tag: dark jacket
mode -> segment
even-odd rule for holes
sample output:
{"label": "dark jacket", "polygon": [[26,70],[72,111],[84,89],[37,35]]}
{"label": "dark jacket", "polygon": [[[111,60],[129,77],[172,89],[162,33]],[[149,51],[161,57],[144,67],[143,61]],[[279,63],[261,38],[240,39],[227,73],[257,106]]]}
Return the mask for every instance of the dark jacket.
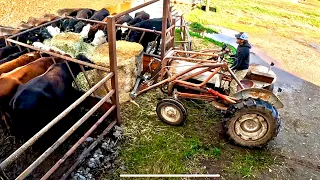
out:
{"label": "dark jacket", "polygon": [[233,69],[238,70],[242,70],[247,69],[249,68],[250,54],[251,45],[248,43],[246,43],[242,45],[238,45],[237,49],[237,53],[235,55],[235,62],[232,68]]}

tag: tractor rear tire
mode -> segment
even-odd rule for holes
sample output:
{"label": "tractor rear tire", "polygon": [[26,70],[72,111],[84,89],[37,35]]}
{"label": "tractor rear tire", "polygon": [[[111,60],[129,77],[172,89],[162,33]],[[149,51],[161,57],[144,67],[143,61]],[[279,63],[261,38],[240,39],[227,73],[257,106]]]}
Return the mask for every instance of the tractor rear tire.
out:
{"label": "tractor rear tire", "polygon": [[173,99],[162,99],[157,105],[156,112],[161,121],[165,122],[167,124],[177,126],[177,125],[181,125],[186,120],[187,116],[187,110],[184,106],[179,100]]}
{"label": "tractor rear tire", "polygon": [[264,146],[277,135],[280,129],[281,120],[278,111],[271,105],[269,103],[262,100],[249,98],[229,107],[229,116],[231,113],[231,118],[225,122],[226,134],[236,145],[252,148],[260,148]]}

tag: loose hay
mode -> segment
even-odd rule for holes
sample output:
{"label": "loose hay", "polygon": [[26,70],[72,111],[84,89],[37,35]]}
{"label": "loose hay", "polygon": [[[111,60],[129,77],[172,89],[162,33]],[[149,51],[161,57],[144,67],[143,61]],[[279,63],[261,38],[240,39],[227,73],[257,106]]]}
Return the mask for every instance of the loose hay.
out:
{"label": "loose hay", "polygon": [[90,53],[90,52],[93,48],[94,47],[89,44],[84,42],[83,39],[80,34],[71,32],[67,32],[63,33],[60,33],[50,39],[45,40],[44,43],[45,44],[50,46],[54,46],[69,54],[73,57],[75,57],[80,53]]}
{"label": "loose hay", "polygon": [[[143,48],[141,44],[124,41],[117,41],[116,45],[117,49],[117,56],[118,78],[118,86],[120,103],[126,102],[130,100],[129,93],[132,89],[135,83],[136,77],[141,73],[142,69],[142,56]],[[101,45],[96,47],[90,54],[87,54],[87,57],[96,64],[110,69],[109,60],[109,48],[107,43]],[[86,72],[89,81],[93,83],[93,85],[97,84],[100,80],[108,74],[108,73],[100,71],[102,78],[99,74],[99,70],[95,69]],[[80,90],[84,91],[88,91],[90,88],[87,82],[83,73],[81,73],[77,76],[76,81],[80,87],[79,86]],[[106,89],[102,86],[95,91],[96,95],[103,97],[108,93]],[[109,80],[106,84],[109,91],[111,88],[111,84]],[[72,85],[75,87],[75,84]]]}

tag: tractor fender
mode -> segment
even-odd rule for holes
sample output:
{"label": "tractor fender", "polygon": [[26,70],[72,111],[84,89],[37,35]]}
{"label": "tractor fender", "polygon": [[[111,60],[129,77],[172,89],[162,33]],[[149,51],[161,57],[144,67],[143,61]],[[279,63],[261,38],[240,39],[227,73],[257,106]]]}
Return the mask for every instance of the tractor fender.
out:
{"label": "tractor fender", "polygon": [[255,88],[249,88],[238,91],[237,93],[232,96],[239,99],[245,99],[249,98],[260,99],[269,103],[277,109],[283,108],[284,106],[280,99],[274,94],[271,92],[265,89]]}

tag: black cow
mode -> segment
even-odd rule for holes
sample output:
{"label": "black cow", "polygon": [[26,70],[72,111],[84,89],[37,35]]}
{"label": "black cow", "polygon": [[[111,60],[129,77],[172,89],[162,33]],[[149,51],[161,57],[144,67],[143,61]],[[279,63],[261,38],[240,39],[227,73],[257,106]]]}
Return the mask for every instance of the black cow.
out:
{"label": "black cow", "polygon": [[107,9],[103,8],[99,11],[96,11],[92,16],[90,19],[91,20],[101,21],[106,17],[110,15],[109,11]]}
{"label": "black cow", "polygon": [[[51,66],[44,74],[31,80],[27,83],[19,86],[16,93],[9,103],[12,113],[12,119],[14,126],[19,129],[24,136],[30,136],[32,135],[48,123],[74,101],[77,100],[73,97],[73,90],[72,85],[73,79],[66,63],[64,61]],[[76,76],[81,70],[79,65],[73,62],[69,62],[70,67],[76,78]],[[84,55],[79,55],[75,58],[85,61],[89,61]]]}
{"label": "black cow", "polygon": [[79,11],[78,10],[76,17],[77,18],[89,19],[94,13],[95,11],[92,9],[83,9]]}
{"label": "black cow", "polygon": [[74,32],[76,33],[80,33],[82,30],[85,25],[86,27],[86,23],[85,23],[81,21],[79,21],[74,27]]}
{"label": "black cow", "polygon": [[123,34],[121,28],[118,28],[116,31],[116,40],[119,41],[117,40],[122,40],[123,35],[121,34]]}
{"label": "black cow", "polygon": [[75,28],[75,25],[80,21],[73,18],[71,18],[70,20],[69,18],[69,22],[68,25],[66,29],[66,31],[69,31],[74,32]]}
{"label": "black cow", "polygon": [[19,48],[16,46],[6,46],[1,48],[0,49],[0,60],[7,57],[12,54],[18,52],[19,52]]}
{"label": "black cow", "polygon": [[20,52],[21,51],[12,54],[7,57],[0,60],[0,65],[10,61],[17,58],[22,55],[28,52],[27,51],[26,49],[24,50]]}
{"label": "black cow", "polygon": [[127,23],[128,25],[132,26],[145,20],[146,20],[150,19],[150,15],[144,11],[139,11],[141,12],[137,12],[135,15],[135,18],[130,21]]}
{"label": "black cow", "polygon": [[121,24],[130,22],[130,21],[134,19],[128,14],[127,14],[123,16],[122,16],[118,19],[116,20],[116,24]]}
{"label": "black cow", "polygon": [[[153,18],[155,19],[150,19],[143,21],[139,23],[134,26],[135,27],[153,30],[162,31],[162,18]],[[149,42],[153,41],[157,38],[157,34],[156,33],[146,32],[140,43],[144,47],[144,51],[146,52],[148,45]],[[139,42],[140,38],[141,38],[142,32],[137,30],[132,30],[130,34],[129,35],[129,41],[132,42]],[[155,54],[157,54],[160,44],[161,35],[160,34],[157,40],[157,45],[155,50]],[[167,23],[167,27],[169,27],[169,23]]]}
{"label": "black cow", "polygon": [[46,28],[47,27],[42,27],[42,28],[34,30],[28,33],[23,34],[19,36],[19,41],[28,44],[32,44],[34,42],[42,42],[46,39],[52,38],[51,34],[50,34]]}
{"label": "black cow", "polygon": [[71,18],[69,19],[65,19],[59,24],[54,25],[58,27],[62,30],[60,31],[69,31],[73,32],[75,28],[75,25],[80,21],[75,19],[75,18]]}
{"label": "black cow", "polygon": [[3,36],[1,37],[0,38],[0,48],[5,47],[6,46],[5,39]]}
{"label": "black cow", "polygon": [[[139,16],[144,18],[145,20],[151,18],[150,17],[150,15],[144,11],[140,11],[140,12],[135,13],[135,17],[139,17]],[[145,19],[145,18],[146,18],[147,19]]]}

